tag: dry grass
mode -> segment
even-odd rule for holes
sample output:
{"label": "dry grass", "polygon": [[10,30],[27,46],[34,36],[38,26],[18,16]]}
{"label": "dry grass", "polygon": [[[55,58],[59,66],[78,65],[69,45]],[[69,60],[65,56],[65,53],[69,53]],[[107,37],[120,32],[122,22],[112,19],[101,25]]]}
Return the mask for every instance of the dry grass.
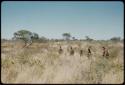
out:
{"label": "dry grass", "polygon": [[[39,43],[35,43],[31,46],[28,48],[22,48],[20,47],[24,45],[20,43],[17,43],[15,47],[14,44],[16,43],[2,43],[1,50],[2,48],[1,65],[1,77],[2,83],[64,83],[76,83],[89,84],[106,83],[111,84],[115,83],[120,84],[118,83],[123,83],[123,78],[124,72],[123,74],[124,67],[123,69],[124,64],[123,57],[123,43],[103,42],[85,42],[75,41],[73,42],[57,42]],[[109,48],[109,52],[110,56],[107,58],[102,57],[102,53],[101,48],[102,46],[106,46]],[[72,47],[75,48],[75,53],[73,56],[69,55],[68,49],[66,48],[70,46],[74,46]],[[92,46],[92,55],[90,59],[87,58],[87,50],[88,46]],[[59,45],[61,45],[63,49],[63,54],[58,54]],[[81,49],[83,49],[83,56],[81,57],[80,58],[79,51]]]}

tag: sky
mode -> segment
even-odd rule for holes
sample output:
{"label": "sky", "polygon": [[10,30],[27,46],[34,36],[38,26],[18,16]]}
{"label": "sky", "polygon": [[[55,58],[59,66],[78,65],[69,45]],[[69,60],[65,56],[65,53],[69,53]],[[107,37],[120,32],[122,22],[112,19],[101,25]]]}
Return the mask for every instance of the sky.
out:
{"label": "sky", "polygon": [[48,38],[59,39],[63,38],[62,35],[64,33],[69,33],[74,37],[78,39],[85,39],[85,36],[89,36],[91,38],[98,40],[104,40],[109,39],[113,37],[119,37],[123,38],[124,32],[124,6],[123,2],[119,1],[93,1],[94,2],[90,1],[89,2],[85,1],[3,1],[1,7],[1,34],[2,38],[9,39],[13,38],[13,33],[15,32],[23,29],[28,30],[32,32],[38,33],[40,37],[43,36]]}

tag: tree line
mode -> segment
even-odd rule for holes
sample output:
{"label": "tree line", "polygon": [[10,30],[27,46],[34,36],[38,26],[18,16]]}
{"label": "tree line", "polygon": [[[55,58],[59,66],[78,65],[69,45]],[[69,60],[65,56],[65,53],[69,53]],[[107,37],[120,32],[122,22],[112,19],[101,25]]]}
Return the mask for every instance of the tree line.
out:
{"label": "tree line", "polygon": [[[36,33],[35,32],[31,32],[27,30],[20,30],[18,31],[13,33],[13,37],[12,40],[16,40],[20,39],[24,41],[26,45],[27,41],[28,42],[32,43],[33,41],[36,42],[34,41],[41,42],[54,41],[62,41],[67,40],[65,41],[74,40],[79,40],[77,39],[73,36],[72,37],[70,33],[63,33],[62,36],[64,38],[60,39],[51,39],[51,40],[43,36],[41,37]],[[123,41],[124,40],[119,37],[113,37],[108,40],[115,42]],[[92,41],[95,40],[89,37],[90,36],[85,36],[85,39],[79,39],[81,40]],[[5,40],[4,38],[3,40]]]}

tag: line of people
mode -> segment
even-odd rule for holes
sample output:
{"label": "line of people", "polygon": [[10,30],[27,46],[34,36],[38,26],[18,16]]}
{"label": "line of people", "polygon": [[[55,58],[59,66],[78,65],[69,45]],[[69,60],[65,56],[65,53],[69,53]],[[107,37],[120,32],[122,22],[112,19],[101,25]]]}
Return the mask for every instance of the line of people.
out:
{"label": "line of people", "polygon": [[[102,47],[102,56],[105,57],[109,56],[109,53],[107,48],[106,47]],[[87,52],[87,57],[89,58],[92,54],[92,48],[93,47],[89,46]],[[69,51],[70,55],[74,55],[75,51],[72,47],[73,46],[71,46]],[[60,55],[61,54],[63,53],[63,50],[61,46],[60,47],[58,51]],[[83,49],[80,49],[79,52],[80,56],[83,56]]]}

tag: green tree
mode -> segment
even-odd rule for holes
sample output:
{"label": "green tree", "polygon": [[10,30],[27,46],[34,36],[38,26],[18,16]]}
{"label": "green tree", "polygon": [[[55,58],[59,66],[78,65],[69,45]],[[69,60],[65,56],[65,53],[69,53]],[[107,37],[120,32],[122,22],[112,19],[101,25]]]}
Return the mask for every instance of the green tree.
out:
{"label": "green tree", "polygon": [[24,41],[25,43],[24,48],[26,45],[29,46],[27,44],[31,45],[32,43],[33,38],[34,39],[38,39],[39,37],[40,36],[36,33],[33,33],[27,30],[20,30],[16,32],[12,35],[14,35],[14,39],[20,39]]}
{"label": "green tree", "polygon": [[44,43],[45,41],[45,43],[49,40],[45,37],[44,36],[40,37],[38,41]]}
{"label": "green tree", "polygon": [[75,37],[72,37],[73,40],[76,40]]}
{"label": "green tree", "polygon": [[122,40],[121,39],[120,37],[119,37],[113,37],[109,40],[117,42]]}
{"label": "green tree", "polygon": [[85,37],[87,41],[91,41],[94,40],[89,37],[89,36],[85,36]]}
{"label": "green tree", "polygon": [[65,40],[70,40],[71,35],[69,34],[71,33],[63,33],[62,36],[63,36]]}

